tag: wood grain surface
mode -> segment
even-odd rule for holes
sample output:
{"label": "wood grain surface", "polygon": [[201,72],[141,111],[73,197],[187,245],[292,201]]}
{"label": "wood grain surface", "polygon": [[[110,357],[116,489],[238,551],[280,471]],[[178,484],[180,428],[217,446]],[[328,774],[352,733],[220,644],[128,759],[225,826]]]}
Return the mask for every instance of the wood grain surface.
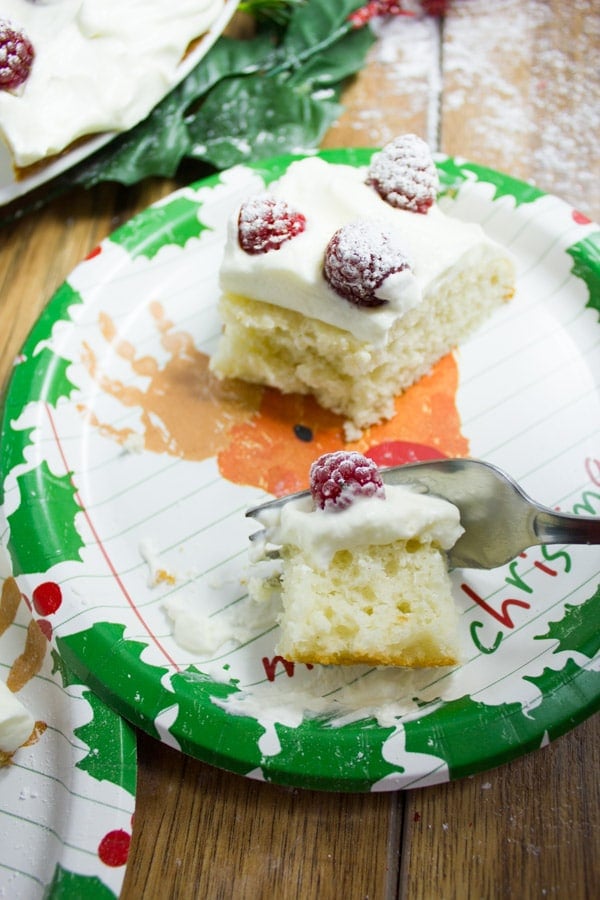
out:
{"label": "wood grain surface", "polygon": [[[395,793],[344,795],[278,788],[219,771],[139,734],[139,786],[131,852],[122,897],[126,900],[145,898],[277,898],[281,900],[431,898],[593,898],[600,895],[600,724],[597,715],[545,748],[488,773],[431,788]],[[598,63],[600,12],[597,0],[578,0],[569,4],[555,0],[455,0],[443,22],[421,17],[394,21],[382,28],[365,70],[344,92],[345,112],[326,137],[324,146],[377,146],[401,132],[416,131],[437,148],[510,173],[560,195],[587,216],[600,220]],[[131,188],[102,185],[91,191],[74,191],[0,229],[0,383],[5,390],[14,358],[45,304],[76,264],[105,236],[138,211],[180,185],[180,180],[156,179]]]}

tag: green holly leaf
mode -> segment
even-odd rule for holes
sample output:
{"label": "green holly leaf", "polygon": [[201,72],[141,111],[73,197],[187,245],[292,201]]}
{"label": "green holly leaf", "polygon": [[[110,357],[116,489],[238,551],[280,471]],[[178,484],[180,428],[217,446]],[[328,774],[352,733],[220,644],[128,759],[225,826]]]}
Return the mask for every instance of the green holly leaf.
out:
{"label": "green holly leaf", "polygon": [[[27,403],[41,400],[54,408],[62,397],[69,398],[75,387],[68,376],[67,371],[72,362],[60,356],[47,347],[43,347],[40,351],[30,356],[24,356],[14,369],[11,390],[16,402],[21,401],[21,411]],[[11,406],[11,412],[16,408]]]}
{"label": "green holly leaf", "polygon": [[405,723],[406,751],[431,754],[447,761],[451,779],[460,778],[478,771],[484,771],[539,748],[544,734],[553,740],[593,713],[598,708],[600,696],[600,673],[583,670],[570,660],[561,671],[546,669],[541,676],[524,678],[537,686],[542,695],[541,701],[535,708],[524,710],[520,703],[508,703],[491,706],[478,702],[467,696],[445,703],[425,716]]}
{"label": "green holly leaf", "polygon": [[37,342],[50,337],[54,324],[58,319],[67,321],[71,319],[70,308],[83,302],[81,295],[68,282],[64,282],[55,292],[51,299],[51,311],[47,306],[46,310],[38,320],[36,327],[32,333],[32,339]]}
{"label": "green holly leaf", "polygon": [[252,155],[263,158],[288,152],[296,148],[315,146],[330,125],[340,113],[340,107],[332,100],[318,100],[294,88],[281,79],[271,78],[256,78],[251,80],[230,79],[215,88],[188,127],[193,141],[190,156],[221,169],[245,162]]}
{"label": "green holly leaf", "polygon": [[59,653],[53,648],[51,649],[52,669],[52,674],[59,674],[63,688],[68,687],[74,684],[79,684],[80,680],[73,675],[67,667]]}
{"label": "green holly leaf", "polygon": [[91,691],[85,690],[82,695],[91,707],[92,715],[90,722],[74,730],[74,734],[89,746],[89,751],[86,757],[76,763],[77,767],[87,772],[98,781],[108,781],[124,789],[135,797],[137,764],[136,741],[133,730],[125,727],[119,715],[107,706]]}
{"label": "green holly leaf", "polygon": [[493,200],[496,200],[504,196],[514,197],[516,207],[525,203],[530,203],[544,196],[544,192],[535,186],[490,168],[472,163],[464,163],[462,168],[475,174],[477,180],[495,185],[496,189]]}
{"label": "green holly leaf", "polygon": [[[394,731],[394,727],[383,728],[373,720],[332,728],[325,720],[305,720],[296,728],[279,724],[275,725],[282,751],[274,757],[265,758],[261,764],[265,780],[275,783],[292,784],[298,787],[342,791],[368,791],[373,783],[391,774],[402,772],[402,768],[387,762],[383,757],[382,752],[385,741]],[[307,761],[307,747],[310,747],[310,762]],[[340,748],[337,752],[334,744]]]}
{"label": "green holly leaf", "polygon": [[[207,675],[192,667],[185,672],[173,676],[172,683],[180,702],[178,715],[172,729],[183,751],[195,756],[199,755],[199,736],[202,743],[200,757],[209,763],[243,775],[260,767],[266,780],[277,784],[293,784],[297,787],[360,791],[368,790],[373,782],[400,770],[382,758],[383,744],[394,728],[380,728],[375,722],[352,724],[332,729],[326,720],[305,720],[297,727],[289,727],[278,723],[274,725],[282,750],[274,756],[263,757],[258,743],[264,732],[264,727],[253,717],[234,716],[215,701],[224,700],[240,691],[235,683],[216,683]],[[340,752],[331,751],[332,738],[339,738]],[[306,747],[310,745],[310,767],[307,767]]]}
{"label": "green holly leaf", "polygon": [[130,640],[124,637],[125,626],[119,623],[98,622],[84,631],[57,638],[57,646],[68,667],[112,708],[154,737],[159,737],[154,722],[161,711],[173,705],[175,699],[172,693],[163,687],[162,680],[169,670],[165,667],[155,666],[142,661],[141,656],[148,643]]}
{"label": "green holly leaf", "polygon": [[61,398],[68,398],[75,389],[68,376],[69,361],[64,359],[42,344],[50,339],[56,322],[70,320],[70,309],[73,305],[82,303],[82,296],[65,281],[54,294],[48,307],[44,310],[29,335],[21,353],[15,363],[4,405],[0,440],[2,451],[0,466],[0,504],[4,503],[4,481],[7,474],[15,467],[25,462],[25,450],[31,443],[33,428],[17,430],[13,427],[29,403],[41,400],[54,408]]}
{"label": "green holly leaf", "polygon": [[299,62],[316,55],[323,54],[327,48],[334,45],[342,38],[353,32],[347,17],[363,4],[354,0],[338,0],[335,4],[326,0],[310,0],[295,8],[282,41],[282,56],[292,68],[297,68]]}
{"label": "green holly leaf", "polygon": [[55,293],[33,328],[13,369],[9,395],[4,414],[4,430],[9,431],[11,421],[17,420],[27,403],[41,400],[54,407],[61,398],[70,396],[75,387],[66,374],[71,361],[63,359],[46,346],[39,346],[50,340],[56,322],[70,320],[70,307],[83,302],[81,295],[65,281]]}
{"label": "green holly leaf", "polygon": [[[506,720],[521,713],[521,704],[502,704],[491,708],[466,696],[443,704],[426,715],[405,724],[406,748],[408,752],[423,753],[444,759],[448,765],[451,778],[463,777],[479,769],[485,769],[501,762],[514,736],[512,729],[507,728]],[[539,745],[538,733],[527,749],[533,749]]]}
{"label": "green holly leaf", "polygon": [[473,163],[467,162],[458,164],[452,157],[437,163],[443,194],[451,194],[456,192],[462,183],[470,177],[465,173],[470,173],[475,176],[476,180],[494,185],[496,189],[492,199],[496,200],[504,196],[510,196],[514,198],[516,206],[532,202],[545,195],[543,191],[532,185],[490,168]]}
{"label": "green holly leaf", "polygon": [[455,196],[462,184],[467,180],[467,176],[462,165],[457,164],[453,157],[449,157],[436,163],[440,182],[440,195],[446,195]]}
{"label": "green holly leaf", "polygon": [[[108,781],[122,788],[135,797],[137,770],[137,746],[134,732],[124,723],[120,716],[105,704],[93,693],[88,690],[83,690],[82,697],[89,705],[92,717],[88,723],[73,730],[74,734],[89,746],[89,753],[75,765],[85,771],[98,781]],[[81,684],[81,680],[72,673],[54,647],[51,651],[52,665],[52,674],[59,674],[63,688]]]}
{"label": "green holly leaf", "polygon": [[207,227],[200,221],[198,214],[201,205],[183,196],[177,196],[168,202],[151,207],[143,213],[136,216],[112,234],[109,239],[115,243],[125,248],[132,257],[143,256],[152,259],[163,246],[174,244],[183,248],[189,239],[198,237]]}
{"label": "green holly leaf", "polygon": [[116,900],[115,894],[96,876],[88,876],[75,873],[68,870],[57,864],[51,881],[46,890],[45,896],[51,900],[74,900],[74,898],[85,898],[85,900]]}
{"label": "green holly leaf", "polygon": [[600,232],[595,232],[567,249],[567,253],[573,258],[574,262],[571,271],[575,276],[581,278],[587,285],[589,296],[586,306],[597,311],[600,319]]}
{"label": "green holly leaf", "polygon": [[369,27],[353,28],[347,16],[361,5],[360,0],[306,0],[292,4],[286,15],[258,25],[255,35],[249,39],[220,38],[185,80],[158,105],[143,123],[111,142],[106,148],[65,177],[65,185],[76,183],[90,186],[109,179],[128,185],[151,175],[173,176],[182,160],[195,160],[217,169],[258,158],[317,146],[326,130],[341,110],[337,102],[346,80],[364,66],[368,49],[376,38]]}
{"label": "green holly leaf", "polygon": [[[331,163],[358,166],[367,166],[375,150],[368,148],[346,148],[342,149],[324,149],[315,154]],[[302,154],[282,154],[270,160],[267,167],[261,160],[248,162],[247,166],[257,172],[266,185],[282,176],[287,170],[293,161],[303,158]]]}
{"label": "green holly leaf", "polygon": [[213,46],[210,51],[174,92],[180,95],[173,100],[186,108],[186,112],[191,115],[190,104],[194,104],[223,79],[244,75],[263,73],[274,65],[278,58],[277,42],[272,31],[267,29],[261,30],[250,40],[240,40],[222,36]]}
{"label": "green holly leaf", "polygon": [[13,560],[16,574],[47,571],[60,562],[81,560],[80,552],[84,544],[75,525],[75,515],[82,510],[76,498],[76,489],[73,484],[71,474],[56,476],[49,468],[44,459],[38,466],[19,475],[17,479],[20,495],[20,503],[16,510],[8,517],[11,533],[26,536],[16,544],[11,539],[9,547]]}
{"label": "green holly leaf", "polygon": [[238,7],[239,10],[249,15],[253,16],[259,21],[273,21],[279,24],[285,24],[289,19],[293,12],[295,6],[302,4],[306,0],[241,0]]}
{"label": "green holly leaf", "polygon": [[5,498],[5,492],[4,488],[5,476],[15,467],[25,462],[25,448],[32,443],[31,438],[33,428],[26,429],[16,432],[9,428],[1,434],[0,445],[2,449],[1,458],[0,493],[0,506],[3,505]]}
{"label": "green holly leaf", "polygon": [[202,745],[201,758],[210,764],[241,774],[246,774],[260,764],[261,756],[257,743],[265,730],[254,718],[234,716],[218,705],[214,700],[223,700],[240,689],[233,683],[218,683],[192,666],[184,672],[174,675],[171,682],[179,700],[179,711],[171,730],[175,734],[183,752],[195,756],[199,754],[198,743],[200,738]]}
{"label": "green holly leaf", "polygon": [[340,90],[346,80],[356,74],[358,61],[364,66],[367,54],[375,39],[369,28],[349,32],[343,39],[324,48],[322,52],[311,55],[304,64],[290,74],[287,80],[289,84],[305,93],[309,91],[314,92],[330,88],[335,91],[335,95],[339,100]]}
{"label": "green holly leaf", "polygon": [[186,122],[186,117],[193,114],[189,109],[223,79],[258,71],[272,63],[275,45],[268,34],[260,34],[250,42],[223,37],[218,40],[199,64],[151,113],[143,122],[120,137],[76,171],[73,180],[89,187],[107,179],[126,184],[132,184],[152,175],[172,177],[183,159],[191,149],[191,139]]}
{"label": "green holly leaf", "polygon": [[600,630],[597,626],[600,621],[600,584],[594,595],[582,604],[577,606],[566,604],[564,617],[558,621],[549,623],[547,634],[536,636],[537,640],[545,640],[552,639],[558,641],[558,646],[555,652],[570,651],[576,651],[592,659],[600,649]]}
{"label": "green holly leaf", "polygon": [[570,658],[562,670],[545,669],[540,676],[526,676],[525,680],[531,682],[542,692],[543,698],[540,704],[527,712],[524,721],[534,723],[539,733],[546,733],[552,741],[600,709],[600,672],[581,668]]}

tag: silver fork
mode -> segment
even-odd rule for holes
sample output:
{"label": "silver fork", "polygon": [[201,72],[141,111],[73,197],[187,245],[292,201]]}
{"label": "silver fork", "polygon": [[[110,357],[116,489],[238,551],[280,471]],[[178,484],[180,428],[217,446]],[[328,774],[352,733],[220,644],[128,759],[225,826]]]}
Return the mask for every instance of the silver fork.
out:
{"label": "silver fork", "polygon": [[[448,554],[449,568],[463,567],[489,569],[505,564],[530,547],[543,544],[600,544],[600,517],[587,517],[556,512],[533,501],[511,477],[492,464],[474,459],[443,459],[380,469],[384,483],[411,486],[418,491],[435,495],[450,501],[459,508],[461,523],[465,531]],[[264,503],[248,510],[246,516],[257,517],[263,510],[277,508],[293,499],[308,495],[308,490]],[[264,532],[258,532],[251,536],[252,541]]]}

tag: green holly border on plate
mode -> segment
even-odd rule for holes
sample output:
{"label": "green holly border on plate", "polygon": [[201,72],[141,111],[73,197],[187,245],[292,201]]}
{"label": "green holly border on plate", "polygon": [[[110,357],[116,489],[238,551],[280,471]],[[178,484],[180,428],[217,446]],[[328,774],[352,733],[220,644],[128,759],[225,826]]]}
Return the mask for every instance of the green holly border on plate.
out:
{"label": "green holly border on plate", "polygon": [[[265,726],[252,716],[232,715],[225,707],[240,690],[235,678],[218,683],[194,664],[169,676],[169,668],[142,659],[149,642],[129,637],[123,621],[97,621],[75,632],[67,620],[57,626],[57,645],[68,666],[117,712],[154,737],[178,743],[182,750],[207,762],[241,774],[291,786],[342,791],[403,788],[457,778],[496,766],[536,749],[575,726],[600,707],[600,675],[596,669],[600,643],[596,627],[600,611],[599,571],[583,603],[565,604],[557,621],[548,622],[536,638],[556,641],[557,651],[576,654],[563,665],[524,678],[538,695],[535,703],[506,702],[491,706],[468,695],[441,702],[422,702],[422,711],[402,723],[403,754],[434,758],[431,769],[423,773],[405,768],[391,749],[398,732],[396,724],[385,728],[372,717],[333,727],[329,716],[307,718],[299,725],[274,724],[281,751],[266,756],[260,745]],[[4,530],[19,575],[35,579],[80,563],[83,540],[74,522],[79,509],[75,473],[55,474],[43,457],[32,467],[28,460],[34,446],[34,427],[16,425],[31,404],[56,410],[77,400],[77,387],[72,379],[71,360],[58,354],[52,345],[56,324],[76,328],[71,314],[84,300],[68,279],[56,292],[25,343],[8,390],[3,418],[0,500],[11,477],[20,492],[21,502],[6,515]],[[221,173],[190,186],[142,212],[103,241],[120,247],[132,263],[143,258],[151,264],[165,247],[182,248],[201,238],[206,229],[201,213],[207,194],[226,183],[228,173]],[[464,161],[441,156],[438,160],[442,198],[451,205],[464,189],[479,185],[486,191],[486,203],[511,211],[545,201],[550,195],[507,175]],[[571,209],[568,216],[581,228],[581,238],[561,248],[571,259],[571,275],[585,284],[586,308],[600,312],[600,231]],[[298,156],[287,155],[241,168],[259,175],[266,184],[279,177]],[[319,155],[331,162],[362,166],[368,163],[372,149],[322,151]],[[156,722],[173,709],[173,720],[166,730]],[[118,665],[105,665],[118,646]],[[136,700],[140,684],[144,689],[143,705]],[[553,197],[564,213],[567,206]]]}

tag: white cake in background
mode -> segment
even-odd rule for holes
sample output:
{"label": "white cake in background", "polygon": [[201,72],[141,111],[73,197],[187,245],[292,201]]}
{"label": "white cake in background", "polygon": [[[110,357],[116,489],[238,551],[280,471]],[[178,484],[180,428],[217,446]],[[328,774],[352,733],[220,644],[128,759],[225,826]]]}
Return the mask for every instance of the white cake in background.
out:
{"label": "white cake in background", "polygon": [[[306,663],[416,667],[455,665],[460,659],[457,611],[453,600],[445,553],[463,533],[458,509],[447,501],[402,487],[389,486],[362,495],[363,487],[354,493],[348,505],[328,504],[323,510],[310,495],[264,511],[258,518],[265,527],[264,545],[254,557],[258,569],[248,584],[251,596],[259,602],[278,589],[281,595],[280,637],[275,651],[289,660]],[[280,553],[279,570],[261,573],[261,556],[266,559],[274,546]],[[359,465],[376,472],[376,466],[357,454],[341,453]],[[331,459],[336,454],[328,454],[320,460]]]}
{"label": "white cake in background", "polygon": [[3,681],[0,681],[0,766],[6,763],[18,748],[24,744],[32,733],[35,723],[33,717],[22,703]]}
{"label": "white cake in background", "polygon": [[80,138],[100,132],[125,131],[141,121],[176,83],[177,70],[191,43],[207,31],[224,8],[224,0],[90,0],[47,0],[35,3],[30,0],[1,0],[0,19],[23,34],[33,48],[33,60],[27,80],[13,90],[0,90],[0,131],[17,167],[27,167],[62,151]]}
{"label": "white cake in background", "polygon": [[[393,416],[395,397],[429,371],[433,364],[473,332],[491,313],[513,295],[515,274],[512,258],[477,226],[447,217],[434,202],[423,213],[396,207],[375,189],[371,170],[332,164],[316,157],[294,162],[279,180],[269,185],[263,198],[292,212],[296,233],[265,252],[246,252],[239,224],[252,217],[252,198],[231,217],[220,275],[222,291],[219,307],[225,328],[210,366],[217,375],[276,387],[283,391],[314,395],[322,406],[347,418],[347,437],[356,437],[363,428]],[[360,239],[383,247],[383,268],[387,254],[396,260],[395,269],[371,291],[368,307],[346,299],[325,277],[328,246],[338,229],[358,229]]]}

